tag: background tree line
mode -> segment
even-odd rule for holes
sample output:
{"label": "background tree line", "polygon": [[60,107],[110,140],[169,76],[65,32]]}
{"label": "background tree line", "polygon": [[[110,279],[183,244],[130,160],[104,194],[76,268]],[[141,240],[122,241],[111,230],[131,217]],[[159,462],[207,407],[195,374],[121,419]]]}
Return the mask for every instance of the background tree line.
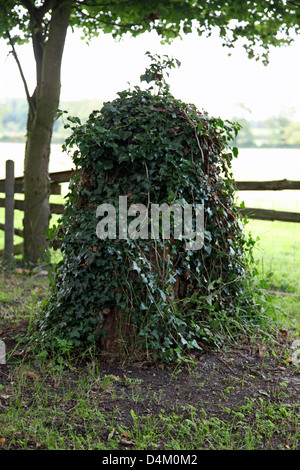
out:
{"label": "background tree line", "polygon": [[[230,117],[231,120],[237,121],[243,126],[235,143],[238,147],[254,148],[283,147],[296,148],[300,147],[300,122],[294,121],[291,117],[291,113],[282,111],[276,115],[263,120],[255,120],[238,115]],[[25,142],[26,136],[26,126],[28,111],[28,105],[26,99],[20,98],[12,98],[6,100],[0,109],[0,142]],[[65,101],[60,104],[60,109],[65,110],[72,116],[77,116],[84,122],[92,111],[101,109],[103,105],[103,100],[84,99],[75,101]],[[63,143],[68,136],[69,130],[64,128],[64,122],[62,117],[56,121],[54,125],[52,143]],[[246,107],[242,104],[240,104],[241,109]]]}
{"label": "background tree line", "polygon": [[[13,98],[5,100],[0,109],[0,142],[25,142],[26,138],[26,130],[28,111],[28,104],[25,98]],[[83,99],[84,100],[70,101],[65,101],[60,104],[60,109],[67,111],[69,115],[79,117],[82,121],[86,120],[91,112],[96,109],[101,109],[103,105],[103,101],[94,99],[95,100]],[[54,124],[52,142],[55,143],[63,143],[69,134],[69,130],[64,128],[64,122],[63,118],[59,118]]]}

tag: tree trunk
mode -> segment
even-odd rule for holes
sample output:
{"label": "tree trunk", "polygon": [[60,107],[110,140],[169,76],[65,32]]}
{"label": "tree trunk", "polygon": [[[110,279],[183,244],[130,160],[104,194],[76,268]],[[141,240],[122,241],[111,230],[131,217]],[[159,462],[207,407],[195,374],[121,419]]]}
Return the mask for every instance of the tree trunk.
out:
{"label": "tree trunk", "polygon": [[24,263],[34,266],[47,250],[47,239],[46,234],[51,216],[49,203],[50,187],[49,172],[48,174],[51,139],[56,111],[59,105],[60,90],[61,86],[60,79],[61,63],[66,35],[73,1],[67,0],[63,2],[56,0],[53,4],[48,38],[43,47],[43,53],[35,55],[37,66],[37,85],[30,104],[27,127],[27,137],[25,153],[24,174],[24,191],[25,195],[24,210]]}

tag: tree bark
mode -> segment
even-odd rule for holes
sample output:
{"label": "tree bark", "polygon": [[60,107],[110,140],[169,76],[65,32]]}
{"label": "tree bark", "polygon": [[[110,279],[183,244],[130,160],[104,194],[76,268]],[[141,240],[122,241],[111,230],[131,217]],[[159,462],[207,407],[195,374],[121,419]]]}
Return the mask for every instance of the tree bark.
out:
{"label": "tree bark", "polygon": [[[73,0],[66,0],[62,2],[58,0],[53,0],[52,5],[50,27],[47,41],[43,45],[43,51],[41,55],[41,43],[38,48],[40,54],[35,54],[35,59],[37,63],[37,85],[32,97],[28,115],[24,170],[24,191],[25,195],[24,210],[24,262],[29,265],[36,265],[47,251],[47,238],[46,233],[49,226],[50,214],[49,196],[50,192],[50,182],[48,170],[49,166],[50,148],[53,128],[56,111],[59,105],[61,82],[60,84],[61,63]],[[34,47],[37,51],[37,43]],[[38,40],[36,36],[33,40]]]}

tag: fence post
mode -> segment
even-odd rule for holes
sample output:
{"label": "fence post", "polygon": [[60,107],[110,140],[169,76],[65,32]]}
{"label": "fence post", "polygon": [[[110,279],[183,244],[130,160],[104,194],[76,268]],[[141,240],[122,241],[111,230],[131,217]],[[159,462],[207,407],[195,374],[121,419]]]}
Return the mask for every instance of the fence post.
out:
{"label": "fence post", "polygon": [[5,264],[9,264],[12,262],[14,254],[14,161],[10,160],[6,160],[6,168],[5,191],[5,235],[4,256],[4,260]]}

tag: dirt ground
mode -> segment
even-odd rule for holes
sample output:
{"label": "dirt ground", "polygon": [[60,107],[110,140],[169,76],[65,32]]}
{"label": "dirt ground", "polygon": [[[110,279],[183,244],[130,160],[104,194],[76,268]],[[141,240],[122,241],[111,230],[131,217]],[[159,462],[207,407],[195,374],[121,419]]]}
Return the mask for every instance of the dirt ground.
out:
{"label": "dirt ground", "polygon": [[[134,361],[99,359],[94,372],[100,377],[111,376],[116,377],[113,394],[101,389],[101,401],[96,389],[90,388],[91,407],[94,399],[98,399],[97,406],[104,415],[116,414],[119,425],[129,429],[133,424],[132,411],[139,416],[158,416],[162,409],[167,415],[179,410],[185,419],[189,417],[193,408],[199,412],[203,409],[209,415],[217,416],[221,420],[226,420],[226,409],[238,411],[247,399],[255,399],[274,404],[289,406],[295,410],[296,414],[300,415],[300,374],[299,367],[295,367],[292,360],[292,339],[287,331],[281,330],[275,344],[271,345],[248,341],[243,344],[233,344],[226,350],[218,352],[208,348],[193,357],[193,363],[168,366],[161,364],[154,364],[142,358]],[[26,335],[28,330],[28,320],[15,319],[12,312],[9,320],[0,321],[1,339],[5,340],[9,362],[0,366],[0,386],[5,396],[5,390],[15,379],[14,362],[29,362],[30,371],[44,379],[45,371],[36,360],[24,357],[16,347],[16,339]],[[95,363],[77,363],[75,368],[67,369],[61,377],[59,385],[55,384],[55,378],[48,373],[47,386],[52,387],[56,394],[63,394],[63,390],[71,386],[75,390],[82,375],[88,376],[91,367],[95,367]],[[5,300],[2,304],[2,313],[7,314],[9,305],[10,312],[23,307],[20,299],[25,295],[23,290],[15,301],[15,293],[9,302]],[[15,279],[14,290],[11,289],[11,281],[3,279],[3,291],[7,297],[7,292],[15,292],[18,286]],[[32,389],[24,387],[22,391],[28,400]],[[285,446],[278,436],[278,445],[273,441],[273,447]],[[123,399],[130,394],[135,394],[134,399]],[[107,441],[107,435],[103,432],[103,441]],[[10,287],[6,292],[6,280]],[[27,290],[32,292],[32,286]],[[300,451],[300,441],[297,445]]]}
{"label": "dirt ground", "polygon": [[[261,399],[274,404],[284,403],[289,406],[297,406],[300,414],[300,375],[298,370],[291,365],[291,357],[287,356],[288,339],[283,337],[281,346],[285,351],[284,357],[271,355],[265,347],[247,346],[232,348],[229,352],[218,353],[211,351],[206,351],[194,358],[194,364],[169,367],[148,363],[144,361],[129,363],[113,362],[101,362],[97,364],[97,372],[100,377],[111,376],[118,378],[114,385],[115,395],[101,391],[102,395],[100,406],[103,414],[114,414],[120,425],[126,428],[132,427],[132,409],[137,416],[158,416],[162,409],[167,415],[179,409],[184,418],[189,418],[191,409],[204,410],[207,415],[217,416],[221,420],[226,420],[226,409],[237,410],[248,399]],[[66,373],[58,388],[56,387],[56,393],[62,393],[63,389],[73,383],[74,389],[77,385],[80,372],[87,373],[88,365],[82,365],[79,369]],[[124,400],[124,392],[128,393],[128,383],[138,384],[138,392],[143,399],[139,400]],[[10,375],[12,366],[2,365],[0,369],[0,385],[5,385],[12,379]],[[97,389],[91,389],[91,396],[98,396]],[[285,393],[282,399],[282,384],[285,384]],[[38,368],[38,364],[32,363],[33,369]],[[278,447],[282,444],[278,436]],[[102,439],[107,439],[104,432]],[[272,446],[276,446],[273,440]],[[131,387],[132,393],[135,388]]]}
{"label": "dirt ground", "polygon": [[[151,410],[154,414],[162,409],[170,413],[174,408],[183,409],[188,405],[197,409],[204,408],[207,413],[217,414],[222,419],[220,415],[220,403],[232,409],[236,408],[244,401],[245,397],[253,398],[260,397],[275,401],[282,390],[281,384],[286,382],[289,399],[292,404],[300,403],[300,373],[279,359],[269,355],[266,356],[263,348],[246,347],[242,349],[233,349],[226,353],[216,353],[212,351],[207,351],[195,358],[195,363],[191,366],[182,365],[168,368],[162,365],[142,364],[134,363],[130,365],[107,364],[100,367],[101,374],[114,375],[126,380],[126,378],[141,379],[141,394],[150,398],[136,405],[135,412],[142,415],[144,410]],[[154,395],[159,396],[159,402],[155,405],[152,399]],[[117,403],[106,401],[106,407],[113,407]],[[124,409],[124,417],[129,415]],[[121,381],[119,387],[123,386]]]}

